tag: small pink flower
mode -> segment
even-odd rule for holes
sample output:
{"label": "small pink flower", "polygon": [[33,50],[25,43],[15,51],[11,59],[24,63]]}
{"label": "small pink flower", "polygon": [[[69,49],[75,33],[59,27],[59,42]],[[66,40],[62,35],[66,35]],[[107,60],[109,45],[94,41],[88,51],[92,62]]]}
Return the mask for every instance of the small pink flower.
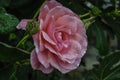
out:
{"label": "small pink flower", "polygon": [[[40,70],[45,73],[48,73],[52,72],[54,68],[55,68],[62,72],[62,73],[66,73],[77,68],[79,66],[81,59],[85,53],[87,48],[87,41],[86,32],[83,24],[79,17],[69,9],[67,8],[66,8],[59,3],[54,0],[50,0],[45,2],[40,11],[39,18],[38,16],[39,29],[37,33],[32,36],[34,41],[35,48],[31,53],[31,62],[32,68],[36,70]],[[17,28],[20,29],[24,29],[27,23],[22,20],[22,23],[18,24]]]}

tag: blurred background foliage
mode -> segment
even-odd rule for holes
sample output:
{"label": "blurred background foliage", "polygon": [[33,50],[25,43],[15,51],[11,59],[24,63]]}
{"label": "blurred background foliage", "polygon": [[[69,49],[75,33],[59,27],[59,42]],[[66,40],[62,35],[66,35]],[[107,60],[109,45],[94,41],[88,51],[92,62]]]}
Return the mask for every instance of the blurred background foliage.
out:
{"label": "blurred background foliage", "polygon": [[21,49],[15,47],[18,42],[24,35],[25,31],[20,31],[16,29],[16,25],[18,24],[21,19],[27,19],[32,18],[35,13],[40,6],[41,6],[44,1],[45,0],[0,0],[0,80],[74,80],[120,80],[120,45],[119,47],[120,41],[120,1],[118,0],[56,0],[65,6],[69,8],[77,14],[78,14],[85,24],[87,36],[88,36],[88,49],[86,54],[82,60],[82,61],[78,69],[72,71],[66,74],[62,74],[58,71],[56,70],[50,74],[44,74],[40,71],[33,71],[33,70],[30,65],[29,60],[29,53],[34,47],[32,39],[30,38],[26,41],[24,41],[20,47]]}

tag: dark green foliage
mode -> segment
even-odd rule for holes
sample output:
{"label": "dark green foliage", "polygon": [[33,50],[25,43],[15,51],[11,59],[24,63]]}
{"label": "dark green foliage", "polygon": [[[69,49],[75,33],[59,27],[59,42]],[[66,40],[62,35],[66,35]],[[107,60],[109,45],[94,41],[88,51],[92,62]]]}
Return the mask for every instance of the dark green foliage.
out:
{"label": "dark green foliage", "polygon": [[87,32],[88,36],[88,40],[89,39],[91,44],[95,44],[95,46],[99,51],[100,55],[104,55],[109,54],[108,51],[109,49],[107,40],[105,35],[104,34],[104,30],[101,26],[103,25],[99,23],[101,22],[97,22],[95,23],[92,24],[94,25],[90,26],[92,27],[88,29],[88,34]]}
{"label": "dark green foliage", "polygon": [[12,62],[10,63],[14,62],[24,60],[29,58],[29,56],[28,52],[21,49],[16,48],[8,45],[4,43],[0,42],[0,61],[5,62]]}
{"label": "dark green foliage", "polygon": [[18,23],[18,19],[14,16],[10,14],[6,13],[6,12],[4,8],[0,8],[0,34],[4,34],[9,33],[15,30],[16,26]]}
{"label": "dark green foliage", "polygon": [[11,64],[5,63],[7,64],[3,63],[5,64],[0,63],[1,67],[0,65],[0,80],[9,80],[10,77],[13,71],[13,65]]}
{"label": "dark green foliage", "polygon": [[92,71],[91,69],[91,71],[93,78],[93,79],[98,80],[113,80],[120,79],[120,76],[116,76],[119,75],[120,75],[120,60],[119,55],[120,57],[120,51],[116,52],[110,54],[106,56],[101,59],[99,59],[99,65],[96,65]]}

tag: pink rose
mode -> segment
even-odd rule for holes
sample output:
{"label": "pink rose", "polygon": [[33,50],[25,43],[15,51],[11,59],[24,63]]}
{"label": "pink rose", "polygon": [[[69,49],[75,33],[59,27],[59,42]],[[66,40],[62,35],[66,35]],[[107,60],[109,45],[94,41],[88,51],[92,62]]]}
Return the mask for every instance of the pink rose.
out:
{"label": "pink rose", "polygon": [[[63,73],[66,73],[77,68],[79,66],[81,59],[85,53],[87,48],[87,41],[86,32],[83,24],[79,17],[69,9],[67,8],[66,8],[59,3],[54,0],[49,0],[51,1],[46,1],[41,8],[40,13],[38,18],[39,28],[38,32],[32,36],[34,41],[35,48],[31,53],[31,62],[32,68],[36,70],[40,70],[45,73],[49,73],[53,71],[54,67]],[[25,22],[30,20],[22,20],[22,22],[16,27],[19,29],[25,29],[27,22]]]}

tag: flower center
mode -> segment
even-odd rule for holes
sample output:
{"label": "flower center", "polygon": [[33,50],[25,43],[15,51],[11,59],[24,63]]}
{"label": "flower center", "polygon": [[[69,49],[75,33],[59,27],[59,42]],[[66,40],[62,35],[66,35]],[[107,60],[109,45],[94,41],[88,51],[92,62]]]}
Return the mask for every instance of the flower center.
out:
{"label": "flower center", "polygon": [[58,43],[58,48],[60,52],[63,48],[68,48],[69,44],[69,42],[66,37],[68,37],[62,32],[56,32],[56,35],[55,33],[56,37],[55,35],[56,39]]}

